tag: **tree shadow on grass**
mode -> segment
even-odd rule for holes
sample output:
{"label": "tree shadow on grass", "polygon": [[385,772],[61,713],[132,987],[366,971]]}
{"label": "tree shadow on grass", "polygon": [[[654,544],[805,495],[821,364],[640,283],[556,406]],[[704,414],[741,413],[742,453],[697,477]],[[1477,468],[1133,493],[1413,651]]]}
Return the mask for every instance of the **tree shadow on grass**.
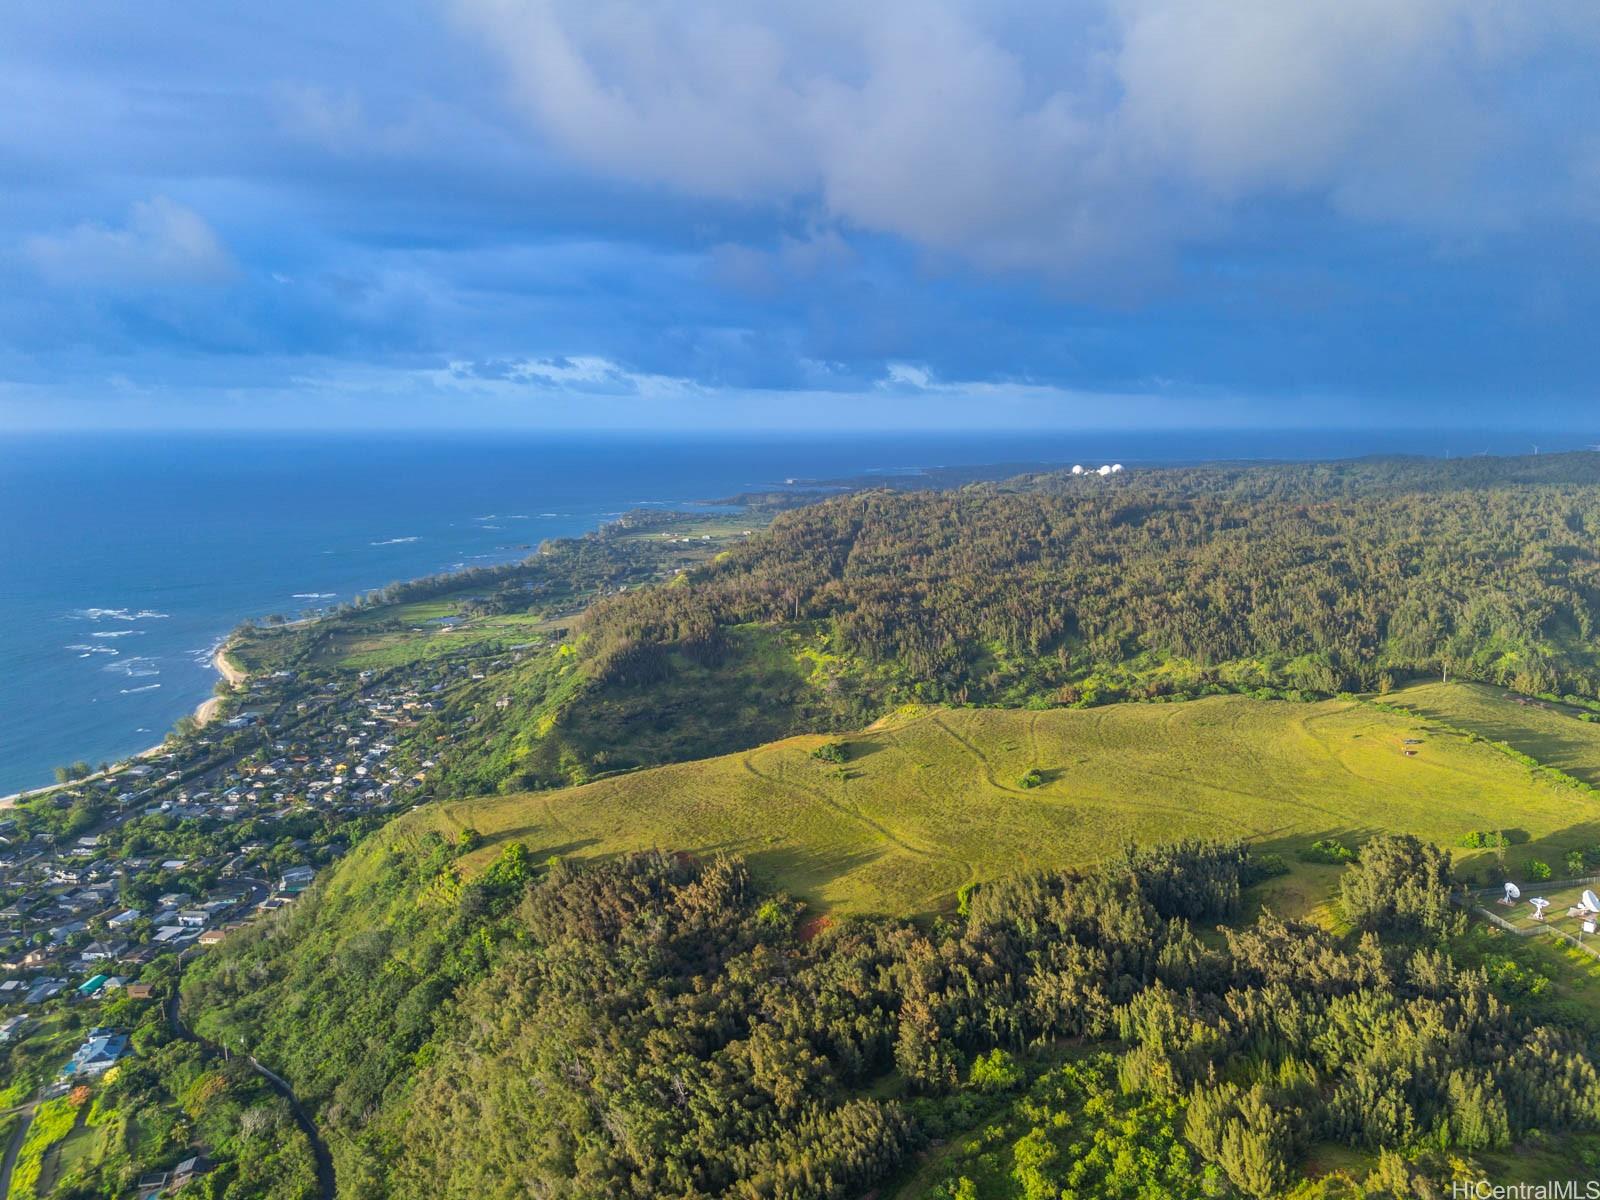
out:
{"label": "tree shadow on grass", "polygon": [[498,854],[501,848],[513,842],[522,842],[527,846],[529,856],[533,861],[541,862],[549,858],[571,856],[599,843],[599,839],[594,837],[577,839],[557,844],[539,844],[537,839],[541,836],[548,836],[543,825],[533,824],[527,826],[503,829],[486,838],[479,850],[489,849],[493,854]]}

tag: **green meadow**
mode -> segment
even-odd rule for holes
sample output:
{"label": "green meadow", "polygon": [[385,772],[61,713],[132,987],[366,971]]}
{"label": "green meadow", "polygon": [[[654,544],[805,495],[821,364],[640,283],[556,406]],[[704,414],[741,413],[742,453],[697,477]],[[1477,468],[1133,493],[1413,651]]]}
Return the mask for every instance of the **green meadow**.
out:
{"label": "green meadow", "polygon": [[[520,840],[538,855],[605,855],[647,848],[745,855],[759,875],[826,912],[914,914],[948,909],[961,886],[1017,871],[1094,862],[1132,842],[1151,843],[1189,837],[1242,837],[1288,860],[1291,874],[1272,883],[1267,899],[1282,910],[1309,912],[1326,897],[1338,868],[1299,862],[1296,852],[1325,837],[1354,845],[1378,829],[1412,832],[1452,848],[1465,863],[1493,867],[1492,852],[1461,849],[1460,841],[1472,831],[1505,829],[1513,842],[1506,861],[1513,873],[1532,858],[1559,862],[1564,852],[1600,843],[1596,799],[1518,761],[1477,737],[1350,699],[1301,704],[1228,696],[1171,704],[1127,704],[1080,710],[908,709],[851,735],[791,737],[750,751],[627,774],[568,789],[432,805],[397,824],[393,836],[475,828],[487,839],[477,858],[486,861],[500,841]],[[836,744],[841,763],[816,754]]]}
{"label": "green meadow", "polygon": [[1600,787],[1600,718],[1592,722],[1583,718],[1600,716],[1590,710],[1530,697],[1523,697],[1502,688],[1474,683],[1417,684],[1394,692],[1388,699],[1410,709],[1429,720],[1452,725],[1505,744],[1590,785]]}

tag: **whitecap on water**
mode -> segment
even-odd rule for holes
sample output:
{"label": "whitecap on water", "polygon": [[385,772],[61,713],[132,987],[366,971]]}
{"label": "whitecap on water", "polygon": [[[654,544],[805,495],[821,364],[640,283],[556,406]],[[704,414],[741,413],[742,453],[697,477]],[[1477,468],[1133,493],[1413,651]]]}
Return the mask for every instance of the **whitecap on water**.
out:
{"label": "whitecap on water", "polygon": [[129,622],[145,619],[167,619],[171,614],[149,609],[142,609],[135,611],[120,607],[91,607],[77,610],[68,615],[74,618],[93,621],[112,620]]}
{"label": "whitecap on water", "polygon": [[122,673],[131,678],[151,677],[161,674],[160,669],[154,665],[157,660],[147,657],[135,656],[112,663],[108,663],[104,670]]}
{"label": "whitecap on water", "polygon": [[155,683],[138,687],[120,689],[120,693],[125,695],[142,693],[158,689],[163,686],[159,683]]}
{"label": "whitecap on water", "polygon": [[400,544],[413,543],[421,540],[419,536],[406,536],[370,542],[369,544],[373,546],[383,546]]}
{"label": "whitecap on water", "polygon": [[117,620],[130,621],[134,619],[132,614],[126,608],[110,608],[92,607],[73,611],[70,615],[75,618],[95,621],[108,620]]}

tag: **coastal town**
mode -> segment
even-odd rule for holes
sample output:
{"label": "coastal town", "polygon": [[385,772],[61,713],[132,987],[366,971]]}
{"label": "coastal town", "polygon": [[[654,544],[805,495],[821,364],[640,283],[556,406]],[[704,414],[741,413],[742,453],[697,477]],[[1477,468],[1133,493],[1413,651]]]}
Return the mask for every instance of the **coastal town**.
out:
{"label": "coastal town", "polygon": [[[180,994],[185,965],[232,937],[285,931],[304,892],[357,842],[412,806],[471,786],[448,771],[469,769],[475,752],[455,736],[466,727],[492,741],[492,724],[515,730],[520,689],[557,686],[575,670],[567,625],[595,596],[677,574],[749,536],[750,509],[736,516],[632,512],[581,539],[548,543],[524,562],[393,586],[315,620],[244,625],[216,652],[217,691],[155,748],[95,771],[83,763],[58,771],[58,783],[10,798],[0,815],[0,1196],[56,1194],[88,1162],[101,1178],[126,1177],[124,1194],[148,1200],[185,1191],[212,1172],[236,1172],[240,1158],[225,1129],[183,1117],[185,1090],[222,1069],[231,1092],[277,1122],[249,1158],[266,1170],[273,1152],[303,1155],[273,1170],[306,1171],[316,1143],[293,1129],[293,1094],[248,1044],[213,1045],[190,1030]],[[116,1146],[111,1161],[79,1151]]]}
{"label": "coastal town", "polygon": [[[140,1024],[184,1037],[176,995],[182,963],[251,923],[281,918],[324,868],[375,826],[414,802],[435,761],[407,741],[449,687],[484,676],[469,665],[434,664],[426,669],[352,672],[276,671],[250,680],[225,660],[222,693],[162,746],[87,779],[44,790],[0,813],[0,1046],[9,1067],[0,1101],[6,1115],[26,1116],[72,1097],[81,1115],[94,1088],[141,1051]],[[206,1173],[208,1160],[198,1152],[140,1182],[140,1200],[174,1194]],[[0,1195],[7,1194],[11,1161],[27,1130],[15,1125]]]}

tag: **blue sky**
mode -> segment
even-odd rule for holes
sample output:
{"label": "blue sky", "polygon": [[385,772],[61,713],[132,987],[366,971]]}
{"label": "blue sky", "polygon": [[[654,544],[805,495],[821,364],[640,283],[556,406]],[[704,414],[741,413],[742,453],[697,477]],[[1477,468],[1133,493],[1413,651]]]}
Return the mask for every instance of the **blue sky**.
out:
{"label": "blue sky", "polygon": [[249,427],[869,428],[1422,425],[1594,428],[1600,265],[1600,10],[1588,3],[1105,0],[1037,3],[476,0],[207,6],[152,2],[12,6],[0,65],[0,428]]}

